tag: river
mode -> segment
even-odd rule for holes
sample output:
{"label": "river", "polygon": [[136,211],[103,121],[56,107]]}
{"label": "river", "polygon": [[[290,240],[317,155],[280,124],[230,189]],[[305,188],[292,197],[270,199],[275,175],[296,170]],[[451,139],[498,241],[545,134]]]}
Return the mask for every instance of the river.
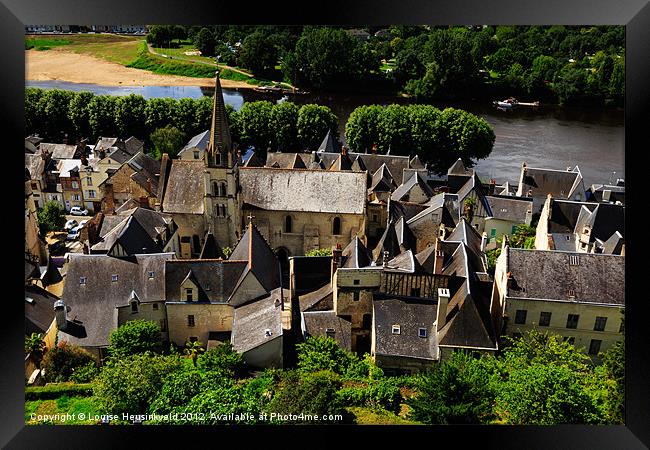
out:
{"label": "river", "polygon": [[[578,165],[584,177],[586,188],[593,183],[606,183],[625,177],[624,162],[624,113],[621,109],[562,107],[554,106],[524,107],[511,111],[498,110],[490,105],[476,102],[450,104],[433,103],[440,108],[449,106],[464,109],[483,118],[493,127],[496,137],[493,151],[488,158],[478,161],[475,169],[483,181],[493,178],[500,182],[518,182],[521,165],[524,161],[531,167],[543,167],[561,170]],[[199,98],[213,93],[213,89],[188,86],[104,86],[56,81],[26,81],[26,87],[54,88],[78,91],[89,91],[96,94],[117,95],[139,94],[146,98],[168,97],[177,98]],[[409,99],[384,96],[360,96],[331,94],[294,96],[290,100],[298,104],[315,103],[330,107],[339,118],[339,135],[344,142],[344,127],[348,116],[355,107],[368,104],[410,103]],[[281,96],[273,94],[263,94],[248,90],[223,89],[225,101],[238,111],[245,101],[267,100],[279,101]]]}

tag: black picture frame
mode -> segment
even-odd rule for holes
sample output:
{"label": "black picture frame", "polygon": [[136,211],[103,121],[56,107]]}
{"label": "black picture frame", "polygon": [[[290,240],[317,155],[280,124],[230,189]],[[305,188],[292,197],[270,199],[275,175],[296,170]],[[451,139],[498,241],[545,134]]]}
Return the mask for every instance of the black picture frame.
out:
{"label": "black picture frame", "polygon": [[625,150],[627,195],[626,258],[632,261],[626,273],[626,426],[593,426],[571,425],[547,427],[472,426],[394,427],[210,427],[24,426],[23,331],[24,312],[20,296],[23,289],[18,266],[21,249],[6,248],[3,254],[4,282],[11,287],[2,300],[0,351],[0,446],[8,448],[115,448],[128,446],[133,438],[142,439],[146,447],[196,445],[199,438],[215,444],[290,446],[337,445],[348,446],[351,438],[362,446],[366,439],[379,439],[386,444],[393,441],[402,447],[420,445],[465,447],[468,443],[503,449],[550,449],[554,448],[623,449],[646,448],[650,445],[649,409],[650,399],[650,382],[646,343],[650,341],[647,323],[648,303],[642,283],[645,265],[636,263],[642,259],[644,233],[639,229],[644,223],[641,191],[648,150],[646,134],[650,117],[650,7],[647,0],[612,1],[608,0],[506,0],[497,2],[481,0],[428,1],[424,0],[370,1],[313,3],[311,10],[307,2],[287,2],[257,6],[247,3],[199,0],[193,2],[144,0],[128,2],[124,0],[106,2],[75,0],[3,0],[0,11],[2,69],[0,75],[4,88],[0,98],[0,117],[7,130],[3,177],[8,188],[3,207],[5,243],[20,245],[17,238],[24,233],[20,223],[20,183],[19,151],[24,135],[24,25],[28,24],[167,23],[192,24],[210,23],[271,24],[453,24],[626,25]]}

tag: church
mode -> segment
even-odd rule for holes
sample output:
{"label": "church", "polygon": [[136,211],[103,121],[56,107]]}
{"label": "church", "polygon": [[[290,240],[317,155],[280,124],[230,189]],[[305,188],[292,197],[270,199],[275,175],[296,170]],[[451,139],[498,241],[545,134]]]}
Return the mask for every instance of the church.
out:
{"label": "church", "polygon": [[345,247],[356,235],[365,240],[366,224],[367,172],[350,170],[342,171],[279,168],[275,167],[252,167],[244,162],[236,144],[232,140],[220,80],[217,72],[210,130],[192,138],[176,159],[170,159],[164,154],[161,162],[160,187],[156,204],[161,211],[170,214],[178,226],[181,259],[199,258],[207,236],[212,236],[221,248],[234,248],[240,239],[247,223],[252,220],[282,262],[290,256],[303,255],[311,250],[320,248]]}

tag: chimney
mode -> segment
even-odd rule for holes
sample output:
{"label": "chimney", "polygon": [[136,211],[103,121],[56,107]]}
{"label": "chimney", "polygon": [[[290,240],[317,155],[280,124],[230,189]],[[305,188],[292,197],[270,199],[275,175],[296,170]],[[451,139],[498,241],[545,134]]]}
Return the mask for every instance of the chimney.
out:
{"label": "chimney", "polygon": [[446,323],[447,308],[449,303],[450,298],[450,294],[449,289],[445,288],[439,288],[438,291],[437,319],[437,328],[436,326],[438,332],[443,328]]}
{"label": "chimney", "polygon": [[347,155],[348,151],[347,147],[345,146],[343,146],[341,150],[341,154],[343,155]]}
{"label": "chimney", "polygon": [[441,250],[435,250],[435,254],[433,272],[434,274],[438,274],[442,273],[442,269],[444,262],[444,252]]}
{"label": "chimney", "polygon": [[65,330],[67,327],[67,312],[65,303],[61,300],[57,300],[54,304],[55,317],[58,330]]}
{"label": "chimney", "polygon": [[383,253],[383,261],[382,263],[383,267],[386,267],[388,263],[389,257],[389,251],[385,250]]}
{"label": "chimney", "polygon": [[372,145],[372,153],[375,154],[377,153],[378,147],[377,149],[377,145],[376,143]]}
{"label": "chimney", "polygon": [[481,251],[484,252],[486,251],[486,246],[488,241],[488,237],[486,232],[485,231],[482,233],[481,244]]}
{"label": "chimney", "polygon": [[444,240],[446,236],[446,229],[443,223],[442,222],[439,226],[439,240]]}
{"label": "chimney", "polygon": [[341,259],[342,251],[340,244],[337,244],[336,246],[332,248],[331,274],[331,278],[332,282],[334,278],[334,275],[336,272],[341,263]]}

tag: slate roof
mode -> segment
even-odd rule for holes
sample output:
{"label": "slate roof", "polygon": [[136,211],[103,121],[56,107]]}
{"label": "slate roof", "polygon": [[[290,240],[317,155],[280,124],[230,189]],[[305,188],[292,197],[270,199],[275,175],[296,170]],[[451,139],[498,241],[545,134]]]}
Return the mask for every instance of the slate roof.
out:
{"label": "slate roof", "polygon": [[[527,195],[530,189],[532,197],[546,197],[549,193],[556,198],[569,199],[573,198],[574,193],[583,188],[582,183],[582,176],[577,165],[572,171],[526,167],[522,167],[523,177],[520,182],[518,190],[518,194],[523,196]],[[584,199],[584,191],[581,193]]]}
{"label": "slate roof", "polygon": [[129,209],[118,212],[114,215],[105,215],[103,218],[101,228],[99,233],[100,237],[103,237],[112,230],[114,230],[117,226],[126,224],[126,219],[132,217],[142,228],[147,234],[151,240],[156,240],[159,233],[158,229],[168,226],[173,220],[170,214],[167,214],[140,207]]}
{"label": "slate roof", "polygon": [[415,248],[416,244],[416,238],[415,236],[406,222],[405,218],[402,217],[395,222],[395,231],[398,241],[401,250],[411,249]]}
{"label": "slate roof", "polygon": [[602,245],[603,249],[603,253],[608,254],[619,254],[621,253],[624,242],[623,236],[617,231],[607,240]]}
{"label": "slate roof", "polygon": [[151,195],[156,197],[158,187],[160,172],[160,162],[142,153],[138,153],[126,162],[127,165],[136,172],[131,175],[131,179],[137,183]]}
{"label": "slate roof", "polygon": [[[117,258],[104,255],[89,255],[72,253],[69,257],[65,284],[61,298],[69,308],[68,315],[69,325],[76,318],[79,322],[64,332],[59,333],[60,339],[78,345],[90,347],[107,346],[109,333],[117,327],[117,313],[116,306],[126,305],[134,290],[142,302],[164,300],[165,272],[165,261],[174,258],[174,253],[139,255],[127,258]],[[86,277],[86,284],[80,284],[80,277]],[[118,275],[118,280],[114,283],[111,275]],[[154,278],[149,277],[149,271],[154,271]]]}
{"label": "slate roof", "polygon": [[170,260],[165,263],[165,301],[181,301],[181,283],[189,276],[199,289],[198,302],[227,303],[245,270],[247,265],[246,261],[227,261],[210,259],[212,260]]}
{"label": "slate roof", "polygon": [[178,152],[178,156],[181,157],[183,153],[192,150],[196,148],[200,151],[199,159],[203,159],[203,153],[206,149],[208,145],[210,137],[210,130],[206,130],[203,132],[198,134],[191,138],[185,146]]}
{"label": "slate roof", "polygon": [[222,250],[212,232],[208,232],[204,241],[199,257],[199,259],[212,259],[221,258],[225,259],[225,255],[224,255]]}
{"label": "slate roof", "polygon": [[342,263],[341,267],[348,268],[358,268],[370,266],[373,259],[372,254],[359,238],[356,235],[352,240],[343,250],[341,254],[342,258]]}
{"label": "slate roof", "polygon": [[122,164],[126,162],[134,156],[119,148],[112,148],[110,153],[107,154],[103,159],[109,159],[118,163]]}
{"label": "slate roof", "polygon": [[125,140],[125,151],[131,155],[135,155],[139,152],[143,151],[144,146],[144,142],[140,140],[133,136],[132,136]]}
{"label": "slate roof", "polygon": [[171,168],[165,191],[163,203],[163,211],[170,213],[203,214],[204,210],[203,198],[205,194],[204,171],[204,162],[200,160],[196,161],[186,161],[174,159],[172,162]]}
{"label": "slate roof", "polygon": [[52,159],[60,160],[67,159],[71,159],[75,158],[77,151],[78,147],[75,145],[58,144],[50,143],[42,143],[38,146],[40,151],[48,151],[50,154]]}
{"label": "slate roof", "polygon": [[485,196],[486,199],[489,204],[494,219],[504,220],[517,223],[527,223],[527,211],[532,209],[533,205],[532,198],[528,197],[496,196]]}
{"label": "slate roof", "polygon": [[454,163],[448,170],[447,174],[450,175],[466,175],[470,176],[473,175],[474,171],[472,170],[468,170],[465,166],[461,158],[458,158]]}
{"label": "slate roof", "polygon": [[388,203],[388,219],[396,221],[403,217],[408,221],[423,211],[430,207],[429,205],[423,205],[415,203],[408,202],[394,201],[390,200]]}
{"label": "slate roof", "polygon": [[314,291],[307,293],[298,297],[300,311],[316,311],[333,310],[333,290],[331,282]]}
{"label": "slate roof", "polygon": [[[616,255],[551,251],[507,248],[507,269],[511,274],[513,281],[507,292],[507,296],[513,298],[547,299],[571,302],[582,302],[617,305],[625,305],[625,257]],[[571,265],[571,258],[577,258],[578,265]],[[569,295],[575,293],[575,298]]]}
{"label": "slate roof", "polygon": [[418,263],[422,268],[424,272],[432,274],[434,271],[435,254],[436,248],[435,244],[430,245],[420,252],[415,255],[415,257]]}
{"label": "slate roof", "polygon": [[265,210],[360,214],[364,213],[366,197],[366,174],[361,172],[335,172],[316,170],[288,170],[268,168],[240,168],[241,195],[244,203]]}
{"label": "slate roof", "polygon": [[333,171],[347,171],[352,170],[352,162],[350,158],[347,154],[340,154],[336,160],[331,164],[328,170]]}
{"label": "slate roof", "polygon": [[123,221],[101,237],[99,241],[90,248],[94,252],[109,252],[113,246],[118,243],[124,249],[127,254],[132,255],[138,253],[160,253],[163,249],[161,245],[156,242],[137,220],[132,216],[127,216]]}
{"label": "slate roof", "polygon": [[605,241],[611,237],[615,232],[619,232],[623,237],[625,234],[625,207],[619,205],[604,203],[598,204],[591,212],[587,207],[583,206],[580,211],[575,228],[575,232],[579,234],[583,231],[584,227],[591,227],[590,241],[592,242],[598,239]]}
{"label": "slate roof", "polygon": [[292,153],[268,152],[265,167],[269,167],[285,169],[305,169],[313,162],[313,156],[309,153]]}
{"label": "slate roof", "polygon": [[425,205],[428,207],[414,216],[407,220],[407,224],[413,227],[415,225],[420,225],[420,222],[425,223],[431,222],[431,215],[437,212],[440,214],[439,219],[445,226],[454,227],[459,223],[460,217],[460,202],[458,196],[455,194],[442,193],[432,197]]}
{"label": "slate roof", "polygon": [[25,154],[25,166],[28,170],[30,175],[30,179],[35,180],[41,179],[43,177],[45,169],[45,162],[40,155]]}
{"label": "slate roof", "polygon": [[377,170],[373,172],[369,189],[372,192],[391,192],[398,187],[395,182],[391,172],[385,164],[382,164]]}
{"label": "slate roof", "polygon": [[481,245],[482,237],[475,228],[470,225],[463,217],[456,228],[445,239],[446,242],[462,242],[467,248],[469,252],[468,257],[468,261],[472,266],[474,271],[479,272],[485,272],[487,269],[487,263],[485,255],[481,250]]}
{"label": "slate roof", "polygon": [[[373,307],[375,342],[375,355],[397,356],[429,360],[437,360],[438,352],[438,344],[433,324],[436,319],[437,309],[436,303],[430,300],[403,299],[389,298],[374,298]],[[400,325],[400,334],[392,334],[392,325]],[[427,338],[419,337],[419,328],[425,328],[427,332]]]}
{"label": "slate roof", "polygon": [[124,214],[125,212],[133,210],[135,208],[140,208],[140,202],[136,200],[133,198],[129,198],[117,208],[115,209],[115,213],[119,215],[120,214]]}
{"label": "slate roof", "polygon": [[416,155],[410,160],[409,164],[409,168],[414,169],[426,169],[425,165],[422,163],[418,155]]}
{"label": "slate roof", "polygon": [[30,335],[33,333],[44,333],[52,323],[55,317],[53,305],[60,298],[55,295],[40,287],[35,285],[27,285],[25,289],[25,334]]}
{"label": "slate roof", "polygon": [[583,206],[587,207],[589,210],[593,210],[597,205],[597,203],[587,203],[564,200],[560,200],[553,198],[551,201],[551,208],[548,223],[548,233],[572,233],[575,229],[578,217]]}
{"label": "slate roof", "polygon": [[303,330],[308,336],[319,337],[327,336],[327,329],[334,330],[334,339],[344,350],[351,351],[351,322],[343,319],[337,316],[335,311],[310,311],[302,313],[302,322]]}
{"label": "slate roof", "polygon": [[[234,313],[231,340],[234,350],[240,353],[244,353],[279,337],[283,335],[281,316],[281,307],[276,305],[276,301],[281,299],[280,288],[273,290],[269,295],[260,299],[234,309]],[[288,295],[288,290],[284,289],[283,294],[284,296]],[[270,330],[270,336],[267,335],[266,330]]]}
{"label": "slate roof", "polygon": [[335,153],[339,153],[341,149],[340,145],[332,134],[329,129],[323,140],[316,151],[320,152]]}
{"label": "slate roof", "polygon": [[390,220],[388,225],[372,253],[374,261],[378,265],[382,265],[384,258],[384,252],[388,252],[388,258],[391,259],[400,254],[401,252],[399,240],[395,228],[395,223]]}
{"label": "slate roof", "polygon": [[280,280],[278,272],[278,261],[272,249],[266,240],[255,226],[251,223],[249,223],[244,234],[231,253],[228,260],[234,260],[247,261],[249,269],[268,292],[280,286]]}
{"label": "slate roof", "polygon": [[420,188],[428,198],[433,197],[434,193],[432,189],[428,185],[422,178],[418,172],[414,172],[410,178],[402,184],[393,192],[391,196],[391,200],[396,201],[409,201],[409,197],[412,191],[416,186]]}
{"label": "slate roof", "polygon": [[410,273],[423,272],[423,269],[415,257],[414,253],[410,250],[406,250],[388,262],[385,269],[392,272],[399,272]]}
{"label": "slate roof", "polygon": [[486,198],[484,194],[484,190],[480,181],[477,175],[473,174],[463,186],[458,190],[457,194],[459,199],[462,204],[469,195],[472,191],[476,192],[478,200],[480,201],[488,217],[493,215],[490,205]]}
{"label": "slate roof", "polygon": [[94,150],[96,152],[103,150],[108,150],[112,147],[117,145],[117,146],[121,147],[119,138],[99,137],[95,145]]}
{"label": "slate roof", "polygon": [[210,137],[206,150],[210,152],[213,151],[218,151],[225,153],[232,151],[232,142],[231,135],[225,103],[220,82],[219,71],[217,71],[215,79],[215,91],[213,97],[213,108],[211,120]]}
{"label": "slate roof", "polygon": [[[59,177],[63,177],[66,178],[71,177],[71,172],[79,171],[78,170],[81,165],[81,160],[77,159],[65,159],[58,162],[57,166],[59,173]],[[78,177],[78,172],[76,176]]]}
{"label": "slate roof", "polygon": [[[395,187],[403,182],[403,173],[404,169],[409,168],[410,161],[408,156],[387,155],[350,152],[347,154],[353,162],[358,156],[370,174],[374,174],[384,163],[392,175],[395,182]],[[339,156],[339,153],[323,152],[319,151],[317,154],[323,161],[326,167],[329,167],[334,160]]]}

